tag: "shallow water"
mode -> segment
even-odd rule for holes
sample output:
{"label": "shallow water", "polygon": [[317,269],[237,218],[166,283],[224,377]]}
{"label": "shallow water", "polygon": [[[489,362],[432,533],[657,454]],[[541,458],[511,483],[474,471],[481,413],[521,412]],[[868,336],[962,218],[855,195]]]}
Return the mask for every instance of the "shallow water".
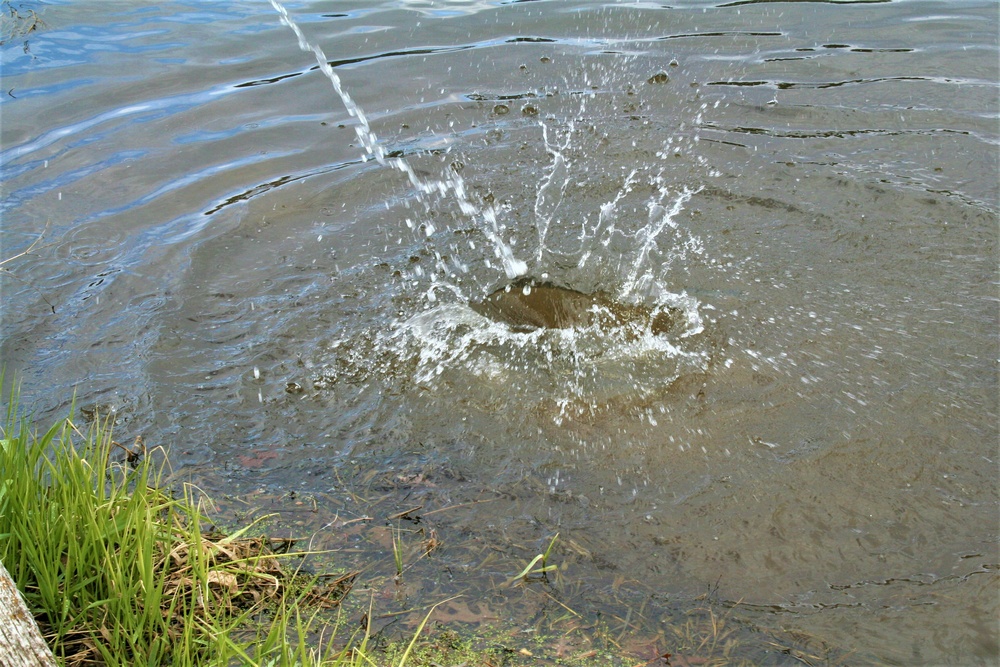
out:
{"label": "shallow water", "polygon": [[[358,121],[268,3],[178,3],[138,9],[129,3],[49,3],[42,28],[2,46],[3,258],[19,254],[44,233],[31,255],[3,265],[1,355],[8,374],[23,378],[23,404],[44,419],[64,412],[70,400],[114,409],[120,436],[167,447],[174,468],[211,492],[238,493],[260,488],[342,497],[385,477],[402,510],[417,495],[431,507],[490,500],[437,515],[455,550],[440,555],[442,567],[459,568],[462,539],[494,544],[525,561],[557,531],[570,549],[579,599],[601,610],[623,576],[641,599],[690,600],[709,589],[747,624],[809,635],[864,662],[976,664],[997,659],[997,408],[998,16],[992,2],[794,3],[393,2],[299,3],[287,8],[309,42],[321,47],[378,138],[383,163],[366,157]],[[613,299],[620,307],[676,312],[668,332],[592,320],[574,327],[521,327],[491,320],[470,307],[515,279],[506,251],[539,283]],[[395,159],[437,190],[420,192]]]}

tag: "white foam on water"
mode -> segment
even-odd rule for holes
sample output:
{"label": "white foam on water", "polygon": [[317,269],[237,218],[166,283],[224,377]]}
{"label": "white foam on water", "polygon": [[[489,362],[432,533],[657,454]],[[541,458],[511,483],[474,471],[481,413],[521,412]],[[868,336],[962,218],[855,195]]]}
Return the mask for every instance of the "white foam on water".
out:
{"label": "white foam on water", "polygon": [[698,300],[685,294],[674,294],[661,287],[662,307],[681,311],[681,333],[675,336],[651,332],[649,322],[632,322],[615,326],[593,324],[564,328],[538,328],[524,332],[481,315],[464,302],[437,305],[398,323],[387,342],[401,358],[415,359],[414,382],[430,387],[440,387],[443,383],[463,388],[463,393],[481,396],[484,401],[498,401],[510,408],[530,411],[546,404],[554,406],[551,415],[556,424],[576,416],[591,415],[610,402],[638,404],[639,400],[665,391],[680,375],[704,370],[710,359],[705,351],[685,344],[685,339],[703,330]]}

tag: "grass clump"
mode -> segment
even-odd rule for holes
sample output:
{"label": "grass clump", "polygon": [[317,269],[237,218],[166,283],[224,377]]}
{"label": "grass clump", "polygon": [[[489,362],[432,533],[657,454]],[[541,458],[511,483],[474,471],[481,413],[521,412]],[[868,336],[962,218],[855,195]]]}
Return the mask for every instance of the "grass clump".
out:
{"label": "grass clump", "polygon": [[231,663],[279,665],[337,663],[350,654],[336,651],[328,640],[325,650],[312,648],[330,629],[320,617],[321,608],[336,605],[350,587],[350,577],[327,589],[286,572],[281,563],[282,555],[271,540],[222,534],[209,526],[189,487],[178,499],[159,487],[160,476],[146,456],[129,451],[125,461],[116,462],[112,454],[120,447],[98,418],[85,434],[67,417],[39,436],[17,412],[16,392],[10,401],[0,439],[0,557],[26,599],[57,658],[66,665],[195,665]]}

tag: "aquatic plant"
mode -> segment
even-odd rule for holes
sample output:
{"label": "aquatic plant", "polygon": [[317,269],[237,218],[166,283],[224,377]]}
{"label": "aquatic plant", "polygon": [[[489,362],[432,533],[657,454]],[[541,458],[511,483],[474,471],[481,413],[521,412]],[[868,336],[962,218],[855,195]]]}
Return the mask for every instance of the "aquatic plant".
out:
{"label": "aquatic plant", "polygon": [[[31,33],[47,26],[33,9],[24,8],[23,4],[16,6],[8,0],[4,0],[0,5],[0,45],[4,45],[9,41],[27,36]],[[29,50],[27,38],[22,46],[26,54]]]}
{"label": "aquatic plant", "polygon": [[557,532],[551,539],[545,551],[535,556],[528,564],[514,579],[515,581],[519,579],[527,580],[531,576],[540,576],[544,577],[549,572],[557,569],[557,566],[548,564],[548,559],[552,551],[559,534]]}

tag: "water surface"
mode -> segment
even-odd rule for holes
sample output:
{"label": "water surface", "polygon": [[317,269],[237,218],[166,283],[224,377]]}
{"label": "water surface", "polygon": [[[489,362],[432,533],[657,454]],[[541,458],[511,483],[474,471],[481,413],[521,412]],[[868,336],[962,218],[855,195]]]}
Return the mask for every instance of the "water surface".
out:
{"label": "water surface", "polygon": [[[980,664],[997,658],[997,408],[998,16],[992,2],[394,2],[289,3],[289,15],[324,53],[370,128],[370,135],[269,3],[49,3],[44,28],[2,45],[3,257],[18,254],[44,233],[31,255],[3,266],[1,355],[8,374],[23,378],[23,404],[44,419],[64,412],[70,400],[114,409],[123,441],[138,435],[167,449],[175,470],[213,493],[308,493],[340,508],[356,495],[390,494],[399,508],[467,505],[434,516],[446,543],[426,572],[468,571],[471,597],[490,598],[489,577],[509,578],[558,531],[573,584],[565,599],[590,614],[626,599],[653,628],[658,610],[707,592],[750,627],[801,634],[867,664]],[[583,306],[633,315],[583,317],[567,326],[490,317],[475,305],[513,284],[595,297]],[[463,544],[492,544],[505,560],[475,560]],[[670,326],[651,324],[653,313],[669,313]]]}

